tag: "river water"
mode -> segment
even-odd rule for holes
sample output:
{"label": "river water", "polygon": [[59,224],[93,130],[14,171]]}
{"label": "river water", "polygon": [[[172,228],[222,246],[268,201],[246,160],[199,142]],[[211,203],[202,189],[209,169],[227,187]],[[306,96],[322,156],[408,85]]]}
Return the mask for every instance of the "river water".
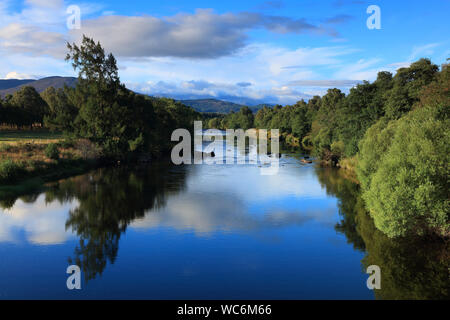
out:
{"label": "river water", "polygon": [[[286,153],[280,160],[279,172],[275,175],[262,175],[258,164],[172,166],[166,161],[146,167],[127,167],[99,169],[86,174],[50,184],[43,191],[16,198],[0,199],[0,299],[22,298],[57,299],[92,298],[113,299],[385,299],[448,298],[448,246],[415,240],[394,241],[385,237],[374,228],[371,218],[366,213],[356,184],[342,177],[341,171],[300,164],[300,155]],[[67,290],[68,265],[79,265],[82,272],[82,290]],[[369,276],[365,271],[370,264],[381,267],[381,290],[369,290],[366,283]]]}

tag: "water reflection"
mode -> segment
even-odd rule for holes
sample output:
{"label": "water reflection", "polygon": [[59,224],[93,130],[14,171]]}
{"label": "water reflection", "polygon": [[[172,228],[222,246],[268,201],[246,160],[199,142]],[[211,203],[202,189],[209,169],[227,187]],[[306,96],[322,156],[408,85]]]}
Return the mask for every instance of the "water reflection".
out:
{"label": "water reflection", "polygon": [[43,245],[59,244],[64,242],[71,237],[71,230],[65,229],[65,223],[68,217],[68,212],[76,207],[77,201],[67,203],[62,206],[57,202],[50,202],[46,201],[46,197],[43,193],[42,195],[29,197],[23,197],[14,201],[8,209],[4,208],[3,214],[0,213],[0,243],[5,242],[20,243],[21,239],[19,234],[21,230],[25,233],[26,241],[34,244]]}
{"label": "water reflection", "polygon": [[376,229],[372,220],[364,208],[364,204],[359,194],[358,186],[343,177],[339,170],[328,169],[322,170],[317,168],[316,172],[320,182],[326,187],[328,192],[339,198],[339,208],[342,219],[336,226],[336,230],[345,234],[349,242],[353,244],[356,249],[364,251],[366,255],[362,261],[364,268],[374,264],[380,266],[382,273],[382,289],[374,291],[377,299],[450,299],[450,277],[449,273],[450,257],[450,242],[431,238],[425,239],[416,237],[399,239],[391,239]]}
{"label": "water reflection", "polygon": [[[265,254],[288,261],[295,268],[304,268],[305,263],[310,263],[312,269],[322,268],[329,263],[320,262],[313,251],[316,245],[322,250],[319,254],[332,257],[335,252],[341,252],[332,244],[307,243],[308,236],[318,242],[331,235],[330,229],[344,235],[346,240],[363,258],[360,265],[362,274],[368,265],[379,265],[382,271],[382,289],[374,293],[377,299],[449,298],[449,244],[432,239],[389,239],[376,229],[364,208],[358,185],[343,177],[341,171],[300,165],[296,157],[282,157],[279,175],[261,177],[257,165],[233,166],[202,166],[176,167],[156,163],[144,168],[113,168],[96,170],[88,174],[61,181],[47,187],[46,191],[8,200],[0,212],[0,244],[7,242],[20,242],[20,235],[25,234],[26,242],[41,246],[62,243],[76,239],[75,248],[70,248],[68,263],[80,265],[87,281],[98,278],[109,265],[117,261],[121,238],[128,229],[142,231],[168,229],[184,234],[189,233],[208,240],[223,234],[254,235],[260,239],[267,234],[275,237],[290,229],[289,238],[302,241],[283,242],[284,248],[277,248],[289,252],[288,258],[273,253],[264,245],[257,247]],[[286,271],[274,263],[272,272],[263,275],[282,279],[284,273],[289,271],[289,265],[284,264]],[[310,275],[293,273],[291,277],[296,277],[306,283]],[[170,267],[173,263],[165,265],[161,264],[161,268]],[[233,259],[246,260],[241,255]],[[198,270],[189,274],[202,274]],[[298,257],[299,251],[306,256]],[[352,265],[344,265],[345,270]],[[236,247],[242,242],[235,242]]]}
{"label": "water reflection", "polygon": [[[190,193],[171,198],[170,202],[163,208],[159,210],[153,210],[146,214],[144,218],[136,220],[132,225],[133,227],[147,229],[161,227],[167,227],[179,230],[188,231],[193,231],[198,235],[206,236],[215,232],[249,232],[272,228],[281,228],[287,226],[299,226],[308,221],[317,220],[328,213],[320,210],[300,210],[284,211],[281,209],[266,210],[259,214],[253,214],[247,210],[247,207],[243,200],[229,195],[210,194],[206,193],[200,194]],[[334,212],[328,212],[331,216]]]}

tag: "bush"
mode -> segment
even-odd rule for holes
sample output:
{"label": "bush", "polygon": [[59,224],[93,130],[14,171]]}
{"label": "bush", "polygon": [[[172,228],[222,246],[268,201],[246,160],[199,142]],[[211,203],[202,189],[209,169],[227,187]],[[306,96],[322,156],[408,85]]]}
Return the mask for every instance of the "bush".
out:
{"label": "bush", "polygon": [[344,143],[341,141],[336,141],[331,144],[331,150],[333,154],[339,156],[337,157],[341,157],[343,155],[345,147]]}
{"label": "bush", "polygon": [[60,156],[60,154],[57,145],[53,143],[52,143],[48,145],[45,150],[45,155],[49,158],[53,160],[58,160]]}
{"label": "bush", "polygon": [[[380,150],[384,129],[378,137],[381,140],[369,142],[366,138],[362,144],[361,157],[358,172],[365,179],[363,185],[363,197],[375,223],[376,227],[390,237],[413,235],[422,235],[428,233],[434,233],[444,236],[450,235],[450,226],[448,213],[449,203],[448,197],[450,169],[448,165],[450,161],[450,148],[448,142],[450,138],[450,121],[446,119],[439,119],[438,108],[425,107],[416,110],[397,121],[390,143],[385,141],[386,152]],[[369,166],[368,160],[376,162]]]}
{"label": "bush", "polygon": [[13,150],[13,147],[10,145],[6,143],[2,143],[1,145],[0,143],[0,152],[9,152]]}
{"label": "bush", "polygon": [[75,141],[72,139],[68,138],[66,139],[62,140],[64,141],[59,142],[59,146],[60,146],[65,149],[72,148],[75,146]]}
{"label": "bush", "polygon": [[26,171],[25,167],[22,163],[18,163],[11,160],[6,160],[1,162],[0,163],[0,183],[13,183],[19,178],[24,175]]}
{"label": "bush", "polygon": [[396,129],[397,121],[389,121],[385,118],[383,118],[368,129],[364,137],[359,144],[359,149],[360,151],[357,157],[357,173],[358,179],[361,183],[363,190],[367,190],[369,188],[372,177],[379,168],[381,159],[386,153],[392,143],[392,139]]}
{"label": "bush", "polygon": [[75,148],[80,151],[82,158],[86,160],[89,159],[98,159],[101,155],[101,148],[89,140],[87,139],[81,139],[79,140],[78,140],[76,145]]}

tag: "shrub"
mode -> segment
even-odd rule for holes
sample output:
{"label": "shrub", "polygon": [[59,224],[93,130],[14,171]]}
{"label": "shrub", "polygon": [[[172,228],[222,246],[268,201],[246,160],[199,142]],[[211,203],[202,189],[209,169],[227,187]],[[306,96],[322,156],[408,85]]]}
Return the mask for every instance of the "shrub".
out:
{"label": "shrub", "polygon": [[23,176],[26,171],[23,163],[18,163],[11,160],[7,160],[0,162],[0,183],[12,183],[22,176]]}
{"label": "shrub", "polygon": [[[450,123],[448,119],[439,119],[438,109],[426,107],[416,110],[397,121],[390,143],[386,143],[386,153],[382,152],[378,145],[383,139],[373,143],[364,140],[361,153],[362,159],[358,171],[361,176],[369,175],[363,185],[363,197],[375,223],[376,227],[390,237],[413,235],[421,235],[432,232],[447,237],[450,233],[450,226],[448,213],[449,203],[448,197],[450,169],[448,165],[450,161],[450,148],[448,142],[450,138]],[[377,165],[363,164],[370,159]],[[384,156],[379,156],[380,150]],[[384,129],[379,137],[383,136]]]}
{"label": "shrub", "polygon": [[72,148],[74,147],[75,143],[73,139],[69,138],[68,138],[64,140],[60,142],[59,141],[59,146],[60,146],[65,149]]}
{"label": "shrub", "polygon": [[395,132],[397,121],[389,121],[383,118],[368,129],[364,137],[359,144],[359,149],[360,151],[357,158],[357,174],[358,178],[361,183],[363,190],[367,190],[369,188],[371,180],[374,174],[378,169],[383,156],[385,155],[392,142],[392,138]]}
{"label": "shrub", "polygon": [[2,143],[4,144],[0,144],[0,152],[9,152],[13,150],[13,147],[10,145],[6,143]]}
{"label": "shrub", "polygon": [[45,155],[49,158],[53,160],[58,160],[60,156],[60,154],[57,145],[53,143],[52,143],[48,145],[45,150]]}
{"label": "shrub", "polygon": [[332,153],[340,157],[343,155],[345,147],[344,143],[341,141],[336,141],[331,144],[331,149]]}
{"label": "shrub", "polygon": [[96,159],[100,157],[101,153],[101,149],[95,144],[89,140],[87,139],[79,139],[76,145],[76,149],[79,150],[83,159]]}

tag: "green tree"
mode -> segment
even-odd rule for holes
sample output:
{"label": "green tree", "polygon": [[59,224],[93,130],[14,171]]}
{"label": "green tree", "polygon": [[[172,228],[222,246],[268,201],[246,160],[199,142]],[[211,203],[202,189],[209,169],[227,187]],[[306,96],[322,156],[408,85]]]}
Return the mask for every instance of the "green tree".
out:
{"label": "green tree", "polygon": [[450,233],[450,227],[448,209],[450,204],[448,198],[450,169],[448,165],[450,161],[450,148],[448,142],[450,138],[450,121],[447,117],[443,119],[439,109],[431,107],[423,107],[398,120],[392,142],[387,151],[381,158],[378,168],[371,178],[363,196],[378,228],[390,237],[403,236],[411,234],[423,235],[430,232],[445,236]]}
{"label": "green tree", "polygon": [[437,65],[431,63],[430,59],[421,59],[414,63],[408,68],[402,68],[398,70],[393,80],[393,89],[387,92],[387,100],[385,110],[386,115],[391,119],[398,119],[404,114],[411,110],[414,104],[419,101],[421,89],[433,81],[439,69]]}
{"label": "green tree", "polygon": [[[64,92],[64,89],[55,89],[54,87],[50,87],[41,93],[41,96],[47,104],[49,108],[49,112],[48,115],[44,117],[45,126],[49,128],[53,131],[58,131],[73,132],[73,121],[76,117],[78,112],[74,105],[70,102],[67,96],[66,92]],[[69,91],[72,89],[66,88],[65,90]]]}
{"label": "green tree", "polygon": [[41,97],[34,87],[28,86],[24,86],[13,94],[13,96],[9,99],[9,103],[15,108],[19,108],[22,114],[22,118],[17,120],[16,125],[21,126],[31,126],[36,123],[43,124],[44,116],[48,114],[48,107],[45,101]]}
{"label": "green tree", "polygon": [[136,126],[142,114],[138,112],[135,102],[135,94],[127,90],[120,82],[116,60],[112,54],[106,55],[100,43],[95,43],[93,39],[83,36],[82,45],[68,44],[69,52],[65,60],[72,62],[72,67],[80,73],[75,91],[76,101],[72,100],[79,112],[74,122],[74,131],[76,136],[89,139],[100,145],[107,157],[122,157],[130,151],[130,146],[135,146],[134,142],[141,137],[142,129]]}

